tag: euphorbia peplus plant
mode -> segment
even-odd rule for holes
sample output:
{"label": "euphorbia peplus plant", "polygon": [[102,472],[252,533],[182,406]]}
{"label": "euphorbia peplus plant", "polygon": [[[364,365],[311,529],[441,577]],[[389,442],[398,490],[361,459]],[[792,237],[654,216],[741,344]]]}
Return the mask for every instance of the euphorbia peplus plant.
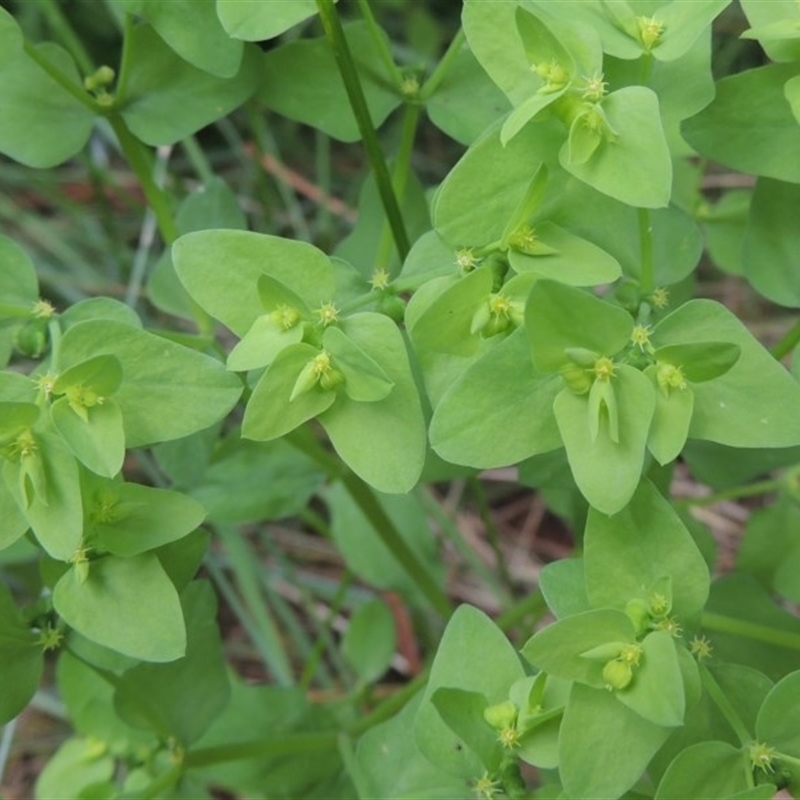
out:
{"label": "euphorbia peplus plant", "polygon": [[[154,306],[196,326],[198,334],[147,331],[132,308],[111,298],[88,298],[59,312],[40,298],[37,273],[27,254],[8,237],[0,238],[0,360],[23,357],[0,373],[0,668],[0,721],[13,720],[38,690],[46,652],[55,651],[57,684],[74,732],[38,779],[38,797],[210,797],[206,786],[273,797],[452,798],[771,797],[779,787],[800,790],[800,624],[782,601],[800,602],[797,475],[800,386],[780,362],[800,341],[798,323],[769,353],[721,303],[691,297],[704,239],[718,268],[745,276],[766,298],[798,307],[796,210],[800,201],[800,9],[795,2],[742,0],[751,30],[774,63],[712,83],[710,26],[728,0],[465,1],[460,32],[436,64],[400,63],[368,0],[357,2],[360,19],[342,25],[333,0],[270,3],[109,0],[123,38],[118,65],[96,65],[56,3],[43,3],[45,18],[68,46],[31,42],[10,13],[0,11],[0,152],[30,167],[51,168],[83,150],[97,120],[105,123],[138,177],[167,247],[146,286]],[[213,530],[237,562],[253,569],[232,524],[294,514],[314,490],[329,505],[331,533],[353,573],[369,584],[401,593],[422,619],[437,614],[448,624],[422,678],[363,712],[394,651],[391,615],[375,600],[355,610],[341,649],[356,678],[346,698],[312,705],[304,693],[319,670],[319,650],[311,652],[297,677],[264,610],[253,613],[268,635],[263,657],[276,685],[254,688],[233,677],[224,660],[211,585],[195,577]],[[371,169],[356,230],[329,255],[310,243],[249,231],[230,190],[214,176],[176,209],[153,178],[148,148],[184,140],[248,100],[256,130],[264,107],[344,141],[363,140]],[[580,554],[544,567],[538,592],[504,608],[496,624],[474,607],[451,608],[418,496],[408,492],[421,483],[513,464],[582,540]],[[713,543],[669,496],[671,471],[678,458],[725,497],[777,490],[778,502],[752,515],[733,576],[712,577]],[[421,112],[467,150],[426,203],[410,163]],[[697,154],[759,176],[755,190],[701,200]],[[400,106],[404,117],[396,157],[387,163],[376,129]],[[124,457],[133,447],[156,485],[134,483]],[[255,45],[306,21],[306,28],[262,53]],[[213,337],[216,320],[238,340],[224,352]],[[750,486],[747,480],[779,466],[786,475]],[[302,498],[295,506],[282,495],[282,479]],[[546,602],[556,621],[535,631]]]}

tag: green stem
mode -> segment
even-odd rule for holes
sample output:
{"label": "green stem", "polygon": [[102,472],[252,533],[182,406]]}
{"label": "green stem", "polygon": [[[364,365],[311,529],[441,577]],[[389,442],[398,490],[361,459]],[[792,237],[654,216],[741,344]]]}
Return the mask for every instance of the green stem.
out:
{"label": "green stem", "polygon": [[399,87],[403,78],[401,71],[395,62],[393,55],[390,49],[385,35],[380,27],[377,23],[371,9],[369,0],[358,0],[358,5],[361,13],[368,27],[370,34],[378,52],[379,56],[382,60],[396,87]]}
{"label": "green stem", "polygon": [[644,292],[650,294],[655,288],[655,282],[652,243],[652,231],[649,210],[644,208],[637,209],[640,245],[641,265],[641,285]]}
{"label": "green stem", "polygon": [[286,756],[309,755],[333,749],[337,747],[338,730],[318,733],[282,733],[253,740],[197,749],[186,753],[183,763],[186,768],[199,767],[219,763],[250,759],[265,759]]}
{"label": "green stem", "polygon": [[509,608],[497,618],[496,623],[502,630],[507,631],[515,626],[530,615],[534,616],[537,620],[542,617],[547,609],[543,594],[540,590],[536,590]]}
{"label": "green stem", "polygon": [[218,524],[216,529],[220,539],[224,545],[235,580],[249,614],[255,625],[256,640],[254,642],[264,658],[277,683],[284,686],[290,686],[294,684],[292,669],[283,647],[280,635],[260,590],[257,572],[259,568],[257,559],[241,533],[234,528]]}
{"label": "green stem", "polygon": [[[320,665],[327,641],[321,634],[315,642],[310,655],[305,664],[299,683],[301,689],[308,691]],[[332,621],[339,612],[345,600],[352,581],[352,574],[348,571],[341,582],[329,609],[328,618],[324,624],[325,629],[330,629]]]}
{"label": "green stem", "polygon": [[684,498],[674,500],[673,503],[676,507],[683,508],[695,506],[705,506],[728,500],[761,495],[781,490],[785,485],[785,481],[781,479],[769,479],[758,482],[731,488],[700,497]]}
{"label": "green stem", "polygon": [[378,501],[371,487],[342,464],[338,459],[326,452],[306,429],[298,429],[285,436],[286,441],[304,452],[324,469],[332,479],[341,481],[348,493],[372,526],[383,543],[417,586],[436,611],[446,619],[452,614],[452,607],[445,593],[440,589],[426,567],[409,547],[397,528]]}
{"label": "green stem", "polygon": [[434,518],[442,533],[450,539],[458,552],[469,564],[472,570],[478,574],[490,588],[501,605],[505,605],[511,599],[507,589],[498,578],[494,571],[487,566],[465,540],[458,526],[445,511],[427,487],[421,486],[416,489],[417,496],[427,514]]}
{"label": "green stem", "polygon": [[322,23],[333,50],[346,91],[363,140],[368,160],[373,171],[376,183],[401,262],[405,260],[410,248],[409,240],[398,202],[393,189],[390,175],[369,111],[352,54],[348,44],[333,0],[316,0]]}
{"label": "green stem", "polygon": [[741,744],[745,745],[752,741],[752,737],[741,718],[730,702],[712,674],[704,664],[700,663],[698,666],[703,686],[739,739]]}
{"label": "green stem", "polygon": [[79,37],[76,35],[60,7],[54,0],[40,0],[40,5],[55,39],[60,39],[81,70],[86,76],[94,71],[93,62]]}
{"label": "green stem", "polygon": [[185,766],[183,763],[178,763],[172,767],[153,781],[143,790],[138,795],[139,800],[155,800],[160,797],[164,796],[167,791],[175,787],[182,776]]}
{"label": "green stem", "polygon": [[484,489],[477,477],[470,477],[468,482],[475,496],[478,505],[479,515],[484,525],[487,539],[495,556],[498,571],[502,582],[507,587],[511,587],[513,583],[506,564],[505,559],[499,544],[499,535],[491,517],[491,513]]}
{"label": "green stem", "polygon": [[773,356],[779,361],[786,355],[793,351],[800,341],[800,320],[797,320],[789,331],[782,337],[780,341],[773,346],[770,351]]}
{"label": "green stem", "polygon": [[[395,195],[401,204],[404,200],[410,172],[411,157],[422,106],[414,103],[406,105],[404,115],[401,137],[397,155],[394,162],[392,180]],[[392,244],[392,233],[390,228],[384,224],[381,234],[376,262],[377,267],[388,267],[390,260],[390,252]]]}
{"label": "green stem", "polygon": [[726,633],[731,633],[746,638],[786,648],[800,651],[800,634],[790,631],[782,630],[712,612],[703,612],[701,620],[702,627],[706,629]]}
{"label": "green stem", "polygon": [[342,479],[343,484],[354,501],[373,527],[382,542],[415,583],[431,605],[443,618],[448,619],[453,611],[450,601],[431,575],[426,566],[410,548],[394,524],[378,501],[372,489],[362,480],[352,473],[348,473]]}
{"label": "green stem", "polygon": [[136,175],[144,193],[148,204],[155,215],[159,230],[164,241],[168,245],[172,244],[178,237],[179,233],[166,195],[157,184],[153,176],[152,163],[149,153],[139,140],[131,133],[124,120],[118,113],[112,113],[107,117],[117,137],[124,155]]}
{"label": "green stem", "polygon": [[424,104],[436,90],[446,76],[451,67],[453,62],[464,44],[466,39],[463,29],[460,29],[451,42],[442,58],[430,76],[421,88],[419,92],[419,99]]}
{"label": "green stem", "polygon": [[181,144],[195,171],[203,184],[206,185],[214,178],[214,173],[204,152],[197,142],[195,137],[191,135],[182,140]]}
{"label": "green stem", "polygon": [[376,725],[389,719],[402,709],[407,703],[423,686],[427,680],[428,674],[427,670],[422,672],[384,700],[372,711],[367,715],[361,718],[348,727],[347,732],[353,736],[358,736]]}
{"label": "green stem", "polygon": [[69,79],[46,58],[29,42],[24,41],[24,52],[34,61],[57,83],[66,91],[94,114],[101,114],[105,109],[98,104],[92,96],[85,91],[83,87]]}

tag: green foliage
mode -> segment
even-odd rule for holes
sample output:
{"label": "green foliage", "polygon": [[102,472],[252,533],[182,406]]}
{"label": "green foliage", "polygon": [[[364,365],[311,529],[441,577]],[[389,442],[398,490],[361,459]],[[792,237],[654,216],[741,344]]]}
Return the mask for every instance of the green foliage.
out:
{"label": "green foliage", "polygon": [[[456,35],[422,3],[315,0],[108,0],[109,37],[49,1],[0,11],[0,148],[13,178],[82,157],[105,204],[85,236],[104,245],[88,260],[109,265],[102,279],[79,248],[50,235],[54,222],[22,216],[0,243],[0,724],[16,718],[52,673],[73,732],[44,766],[35,789],[38,798],[196,798],[220,793],[277,798],[760,798],[800,787],[800,624],[790,605],[800,602],[799,373],[780,362],[800,341],[798,322],[769,352],[729,308],[695,292],[704,248],[715,266],[748,282],[756,294],[791,310],[800,306],[797,215],[800,154],[800,13],[796,2],[741,0],[751,39],[766,53],[756,68],[712,78],[712,26],[729,0],[572,0],[464,1]],[[542,568],[536,593],[522,598],[503,563],[494,571],[476,557],[424,485],[511,466],[572,529],[580,550]],[[669,487],[677,460],[723,498],[773,493],[778,497],[750,515],[732,575],[717,576],[709,537]],[[363,145],[370,173],[360,188],[357,223],[341,237],[330,219],[332,189],[329,138]],[[148,213],[134,258],[105,184],[98,143],[123,157],[139,181]],[[498,622],[467,603],[452,611],[436,531],[470,557],[496,601]],[[208,156],[219,135],[245,164],[252,151],[282,182],[283,215],[263,180],[236,187]],[[308,127],[316,132],[318,192],[276,164],[283,144],[302,147]],[[322,567],[297,576],[286,537],[328,560],[332,545],[346,567],[340,585]],[[415,149],[424,117],[438,129],[427,144],[459,157],[432,182]],[[702,192],[705,160],[756,176],[712,198]],[[247,686],[231,669],[246,651],[273,685]],[[320,202],[318,226],[284,183]],[[489,508],[478,478],[467,477],[492,535]],[[249,637],[225,648],[219,621]],[[396,686],[398,664],[420,672],[409,686]],[[165,182],[158,171],[176,143],[177,157]],[[149,256],[152,222],[164,247]],[[537,625],[547,606],[556,620]]]}

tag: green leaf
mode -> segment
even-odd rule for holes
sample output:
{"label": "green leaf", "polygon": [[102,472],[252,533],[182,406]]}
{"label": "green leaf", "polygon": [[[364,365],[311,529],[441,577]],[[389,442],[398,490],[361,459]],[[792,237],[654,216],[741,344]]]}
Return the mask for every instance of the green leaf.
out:
{"label": "green leaf", "polygon": [[583,348],[601,355],[612,356],[628,344],[634,323],[626,311],[584,291],[550,280],[541,280],[536,283],[530,293],[525,313],[527,329],[535,366],[544,372],[555,372],[569,360],[566,350],[572,348]]}
{"label": "green leaf", "polygon": [[184,656],[167,664],[141,664],[125,672],[117,684],[114,699],[115,709],[122,718],[135,727],[153,730],[162,737],[173,737],[184,747],[198,740],[220,715],[230,699],[230,685],[216,620],[217,607],[216,596],[210,584],[203,581],[191,582],[181,597],[186,624],[186,651]]}
{"label": "green leaf", "polygon": [[600,422],[597,437],[592,437],[592,416],[589,397],[574,394],[570,389],[565,389],[555,398],[554,411],[575,480],[582,493],[593,507],[605,514],[615,514],[625,507],[637,488],[642,471],[648,433],[655,408],[655,391],[649,379],[638,370],[626,365],[616,367],[617,375],[611,381],[610,387],[614,394],[619,422],[619,442],[612,440],[610,425]]}
{"label": "green leaf", "polygon": [[303,337],[304,329],[301,324],[296,324],[289,329],[285,329],[273,319],[272,315],[264,314],[256,319],[242,339],[229,354],[226,364],[227,368],[232,371],[244,371],[261,368],[267,366],[273,362],[280,352],[291,345],[301,342]]}
{"label": "green leaf", "polygon": [[463,604],[455,612],[448,623],[432,665],[428,683],[414,721],[414,738],[421,752],[433,763],[450,773],[465,778],[479,777],[484,771],[480,761],[449,728],[438,713],[432,699],[434,692],[442,686],[482,694],[490,706],[506,700],[510,686],[523,676],[523,668],[517,653],[497,626],[479,610]]}
{"label": "green leaf", "polygon": [[791,776],[791,786],[800,778],[800,706],[797,701],[800,690],[800,671],[794,671],[780,680],[772,689],[763,702],[756,721],[755,734],[757,740],[788,756],[794,760],[777,758],[775,766],[788,770]]}
{"label": "green leaf", "polygon": [[42,676],[44,663],[42,646],[37,642],[37,635],[22,620],[10,592],[4,585],[0,583],[0,670],[2,670],[4,690],[0,695],[0,724],[4,725],[16,717],[26,706],[38,688]]}
{"label": "green leaf", "polygon": [[690,3],[673,0],[659,8],[653,16],[665,26],[661,41],[653,48],[652,53],[657,60],[670,61],[678,58],[685,54],[702,34],[708,29],[715,18],[729,5],[731,0],[694,0]]}
{"label": "green leaf", "polygon": [[386,672],[394,655],[396,647],[396,633],[394,617],[386,604],[380,600],[372,600],[359,606],[351,618],[342,640],[341,647],[343,656],[354,669],[361,684],[373,683]]}
{"label": "green leaf", "polygon": [[498,768],[501,757],[501,753],[496,731],[484,720],[484,712],[488,706],[486,699],[482,693],[451,687],[441,686],[431,695],[431,701],[442,720],[452,733],[456,735],[466,748],[479,757],[481,763],[489,772],[493,772]]}
{"label": "green leaf", "polygon": [[796,638],[800,633],[800,621],[784,609],[753,579],[748,576],[739,574],[725,577],[713,582],[705,613],[715,615],[721,615],[732,623],[719,630],[717,625],[710,624],[704,631],[713,643],[715,658],[749,666],[762,672],[774,680],[778,680],[797,667],[797,650],[767,641],[759,641],[755,647],[751,638],[736,634],[739,620],[751,628],[788,633]]}
{"label": "green leaf", "polygon": [[[222,78],[199,69],[180,58],[148,24],[134,26],[126,43],[130,66],[128,74],[120,76],[124,91],[118,99],[119,112],[134,135],[151,146],[173,144],[232,111],[246,101],[256,89],[262,64],[259,50],[246,47],[238,71],[233,78]],[[196,28],[192,25],[192,36]]]}
{"label": "green leaf", "polygon": [[789,372],[761,346],[734,315],[720,304],[709,300],[697,299],[686,303],[660,322],[652,340],[656,348],[669,344],[691,344],[704,341],[727,342],[740,347],[740,357],[729,371],[715,380],[694,385],[695,404],[689,436],[735,447],[787,447],[800,444],[800,418],[796,413],[800,398],[800,388]]}
{"label": "green leaf", "polygon": [[743,32],[742,38],[757,38],[771,60],[780,62],[787,61],[797,61],[800,57],[800,44],[797,40],[800,35],[798,28],[798,9],[793,0],[772,0],[768,3],[759,2],[759,0],[742,0],[742,8],[753,29]]}
{"label": "green leaf", "polygon": [[293,430],[303,423],[317,416],[331,406],[337,398],[337,392],[322,389],[318,384],[292,398],[292,394],[302,370],[319,354],[319,350],[305,343],[298,343],[283,349],[258,381],[247,404],[242,425],[242,436],[262,442],[276,439]]}
{"label": "green leaf", "polygon": [[71,737],[64,742],[49,760],[36,780],[35,795],[36,800],[48,800],[59,797],[69,797],[82,798],[82,792],[86,787],[103,782],[110,781],[114,773],[115,763],[113,756],[103,747],[99,747],[96,739]]}
{"label": "green leaf", "polygon": [[207,512],[210,519],[219,522],[238,523],[282,518],[295,515],[303,509],[314,490],[320,485],[324,476],[318,466],[295,448],[282,441],[267,443],[252,442],[240,437],[238,431],[234,432],[216,448],[210,464],[190,493]]}
{"label": "green leaf", "polygon": [[581,613],[592,609],[587,595],[584,571],[584,561],[582,557],[560,559],[545,565],[540,574],[539,585],[548,607],[558,619]]}
{"label": "green leaf", "polygon": [[542,82],[531,69],[516,23],[517,3],[488,4],[479,0],[468,0],[463,4],[462,23],[470,49],[490,78],[501,88],[515,106],[537,92]]}
{"label": "green leaf", "polygon": [[217,0],[217,12],[224,28],[231,37],[248,41],[258,41],[275,37],[302,21],[316,14],[318,9],[314,0],[283,0],[283,2],[265,4],[262,0]]}
{"label": "green leaf", "polygon": [[[197,191],[184,198],[175,214],[175,222],[180,234],[215,228],[246,230],[247,226],[246,218],[238,203],[238,199],[222,178],[214,176]],[[195,314],[190,298],[177,276],[172,259],[171,250],[166,249],[153,267],[147,283],[148,298],[158,308],[171,314],[194,320]]]}
{"label": "green leaf", "polygon": [[602,102],[602,109],[610,126],[617,134],[612,142],[605,138],[590,158],[582,163],[569,162],[569,144],[562,145],[559,157],[560,163],[568,172],[604,194],[629,205],[647,208],[667,207],[671,194],[672,180],[672,167],[671,158],[662,127],[657,96],[651,89],[639,86],[623,88],[607,96]]}
{"label": "green leaf", "polygon": [[691,382],[701,382],[708,381],[726,374],[737,362],[741,353],[741,348],[734,343],[722,342],[694,342],[685,344],[667,345],[656,349],[654,355],[658,362],[662,362],[679,367],[687,380]]}
{"label": "green leaf", "polygon": [[559,741],[560,761],[559,772],[567,796],[598,800],[620,797],[640,779],[651,759],[671,731],[645,719],[618,701],[614,694],[604,689],[596,689],[580,684],[574,684],[562,721]]}
{"label": "green leaf", "polygon": [[677,645],[671,634],[663,631],[654,631],[646,636],[641,643],[642,651],[640,665],[634,669],[633,680],[629,686],[614,693],[618,700],[643,718],[661,726],[674,727],[682,725],[684,720],[685,704],[684,686],[676,649]]}
{"label": "green leaf", "polygon": [[486,128],[509,110],[508,99],[489,78],[468,47],[462,47],[455,56],[440,83],[425,103],[426,112],[435,126],[459,143],[468,146],[478,138]]}
{"label": "green leaf", "polygon": [[627,602],[635,597],[649,602],[648,594],[659,579],[669,575],[672,583],[672,611],[680,620],[690,617],[702,609],[708,596],[709,584],[708,568],[692,537],[668,502],[649,481],[643,480],[625,508],[610,518],[590,508],[585,535],[585,558],[586,592],[592,605],[624,609]]}
{"label": "green leaf", "polygon": [[15,306],[22,310],[30,312],[34,303],[39,299],[38,284],[37,276],[33,265],[25,251],[10,238],[0,234],[0,262],[4,266],[0,273],[0,317],[6,316],[3,309],[10,306]]}
{"label": "green leaf", "polygon": [[410,336],[417,352],[431,351],[466,356],[473,355],[478,349],[481,340],[472,330],[473,317],[481,304],[488,301],[492,288],[492,271],[487,268],[478,268],[463,277],[457,278],[417,316],[413,307],[407,318]]}
{"label": "green leaf", "polygon": [[[41,168],[56,166],[80,151],[89,138],[95,117],[94,113],[59,84],[22,50],[13,48],[0,58],[0,85],[2,89],[3,114],[0,118],[0,152],[27,166]],[[67,52],[54,43],[48,42],[34,46],[41,57],[52,64],[78,91],[83,92],[81,80],[74,63]],[[18,35],[15,31],[11,36],[15,40]],[[30,131],[37,131],[33,137]]]}
{"label": "green leaf", "polygon": [[61,341],[60,363],[64,369],[98,355],[111,354],[125,365],[122,383],[113,397],[122,412],[127,446],[132,447],[179,438],[207,427],[225,416],[238,400],[242,387],[236,376],[227,372],[222,364],[210,357],[155,335],[119,322],[99,320],[79,323],[65,333]]}
{"label": "green leaf", "polygon": [[161,38],[183,59],[198,68],[223,78],[233,77],[238,72],[243,50],[242,43],[230,37],[221,25],[213,0],[171,0],[164,2],[157,0],[114,0],[115,4],[127,13],[140,16],[152,25]]}
{"label": "green leaf", "polygon": [[[17,505],[24,515],[39,542],[49,555],[58,560],[67,561],[73,556],[81,541],[83,529],[83,516],[77,463],[58,435],[48,430],[34,432],[37,452],[30,457],[35,461],[31,464],[8,462],[3,466],[3,478]],[[44,484],[40,487],[33,486],[32,498],[29,493],[31,489],[29,467]]]}
{"label": "green leaf", "polygon": [[[432,215],[436,232],[452,247],[484,246],[501,239],[507,224],[526,196],[532,178],[547,154],[556,152],[557,146],[563,138],[559,124],[550,122],[526,127],[504,147],[500,140],[499,125],[492,126],[467,150],[439,187],[432,206]],[[464,8],[468,9],[477,4],[471,3]],[[491,14],[499,13],[493,6]]]}
{"label": "green leaf", "polygon": [[[319,250],[308,243],[246,231],[210,230],[190,233],[179,238],[173,246],[173,259],[178,276],[186,289],[198,304],[240,337],[245,335],[255,320],[265,312],[257,289],[260,275],[268,275],[302,298],[308,307],[313,309],[332,298],[334,291],[333,274],[329,259]],[[219,270],[219,263],[226,263],[226,270]]]}
{"label": "green leaf", "polygon": [[644,371],[654,382],[656,406],[647,440],[647,448],[661,466],[668,464],[677,458],[686,443],[694,407],[694,392],[688,385],[682,389],[671,389],[666,393],[658,386],[656,375],[657,368],[653,366]]}
{"label": "green leaf", "polygon": [[53,603],[56,610],[66,623],[91,640],[125,655],[146,661],[164,662],[176,660],[185,654],[186,633],[178,594],[154,554],[146,553],[129,558],[104,557],[89,563],[88,576],[83,581],[74,566],[58,581],[53,592]]}
{"label": "green leaf", "polygon": [[12,493],[3,480],[0,484],[0,518],[4,521],[0,529],[0,551],[4,550],[18,541],[29,528],[29,523],[16,502]]}
{"label": "green leaf", "polygon": [[424,757],[417,747],[413,736],[408,735],[422,697],[419,693],[404,706],[400,712],[389,720],[371,728],[358,739],[356,754],[357,761],[367,783],[368,797],[401,797],[410,800],[451,800],[465,796],[464,781],[451,775]]}
{"label": "green leaf", "polygon": [[552,411],[553,400],[560,389],[560,381],[551,376],[543,376],[535,371],[531,362],[528,342],[524,331],[516,331],[472,364],[448,389],[435,408],[430,427],[430,444],[441,457],[452,462],[482,468],[496,467],[515,463],[533,454],[557,449],[561,444]]}
{"label": "green leaf", "polygon": [[[351,570],[363,580],[373,586],[398,592],[412,601],[416,606],[425,607],[427,602],[421,597],[414,577],[407,574],[378,536],[372,525],[340,482],[327,488],[325,495],[331,514],[331,535]],[[435,582],[441,586],[444,579],[444,565],[438,557],[438,546],[430,531],[425,512],[415,495],[393,495],[376,493],[376,498],[420,563],[426,566]]]}
{"label": "green leaf", "polygon": [[82,419],[71,406],[68,397],[62,397],[53,403],[50,410],[53,423],[75,457],[93,473],[111,478],[121,470],[125,454],[125,439],[122,414],[118,405],[112,398],[105,399],[103,403],[85,409],[86,420]]}
{"label": "green leaf", "polygon": [[[330,42],[325,36],[315,39],[296,39],[269,51],[264,58],[264,73],[258,96],[267,107],[286,117],[309,125],[340,141],[351,142],[358,141],[361,136]],[[400,105],[402,98],[394,78],[382,58],[377,44],[366,22],[360,21],[344,25],[345,36],[356,63],[361,84],[373,124],[378,128],[393,110]],[[383,42],[389,48],[388,37]],[[379,36],[386,37],[380,30]]]}
{"label": "green leaf", "polygon": [[612,282],[619,278],[622,271],[619,262],[611,255],[590,242],[548,221],[535,225],[534,236],[554,252],[539,256],[530,255],[514,250],[509,251],[509,261],[513,269],[518,272],[534,272],[541,276],[574,286],[593,286]]}
{"label": "green leaf", "polygon": [[800,245],[800,233],[797,229],[795,211],[800,203],[800,185],[762,177],[758,179],[750,208],[742,249],[742,259],[745,276],[758,292],[774,302],[791,307],[800,307],[800,257],[797,250]]}
{"label": "green leaf", "polygon": [[94,480],[88,483],[84,499],[89,532],[94,536],[98,548],[118,556],[129,557],[156,548],[180,538],[194,531],[205,519],[205,511],[196,500],[178,492],[130,483],[101,480]]}
{"label": "green leaf", "polygon": [[575,681],[599,688],[605,687],[606,682],[602,675],[604,662],[584,657],[584,654],[602,645],[635,642],[636,634],[633,623],[625,613],[612,609],[595,609],[565,617],[536,633],[521,649],[521,653],[528,662],[543,671],[565,680]]}
{"label": "green leaf", "polygon": [[800,184],[800,138],[798,134],[798,125],[784,94],[784,84],[800,72],[800,64],[775,64],[743,72],[723,79],[717,83],[717,92],[714,101],[699,114],[684,123],[682,129],[685,138],[699,154],[741,171]]}
{"label": "green leaf", "polygon": [[386,316],[372,313],[360,313],[347,318],[341,324],[341,331],[383,370],[394,387],[384,399],[368,402],[359,402],[347,396],[346,392],[338,392],[335,403],[321,414],[319,419],[339,456],[356,474],[379,491],[394,493],[407,492],[418,482],[424,463],[426,448],[426,428],[417,387],[414,381],[404,341],[395,323]]}
{"label": "green leaf", "polygon": [[387,397],[394,387],[394,383],[376,360],[371,357],[339,328],[331,326],[326,329],[323,335],[323,346],[332,356],[334,365],[344,376],[343,390],[352,401],[371,402],[382,400]]}
{"label": "green leaf", "polygon": [[711,800],[723,800],[736,796],[748,788],[746,776],[749,766],[746,756],[741,749],[720,741],[708,741],[695,744],[687,748],[677,756],[667,769],[659,785],[655,796],[656,800],[682,800],[689,797]]}

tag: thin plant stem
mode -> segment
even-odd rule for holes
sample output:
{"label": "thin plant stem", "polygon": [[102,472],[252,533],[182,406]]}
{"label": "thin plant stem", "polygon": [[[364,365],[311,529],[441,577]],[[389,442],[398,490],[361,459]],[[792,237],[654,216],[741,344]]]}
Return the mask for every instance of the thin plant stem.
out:
{"label": "thin plant stem", "polygon": [[496,623],[502,630],[507,631],[513,628],[528,617],[533,616],[537,622],[542,617],[547,610],[547,606],[541,590],[537,590],[532,592],[514,605],[510,607],[497,618]]}
{"label": "thin plant stem", "polygon": [[753,640],[786,648],[800,651],[800,633],[778,629],[713,612],[703,612],[701,619],[701,626],[708,630],[729,633]]}
{"label": "thin plant stem", "polygon": [[[400,142],[393,169],[393,184],[395,195],[402,204],[404,200],[411,168],[411,157],[422,106],[416,103],[408,103],[405,108]],[[376,261],[378,267],[384,266],[388,268],[390,261],[390,253],[392,245],[392,237],[391,230],[388,225],[384,224],[381,234]]]}
{"label": "thin plant stem", "polygon": [[148,205],[155,215],[159,231],[165,243],[171,245],[178,237],[179,233],[166,195],[154,180],[152,159],[150,154],[143,144],[132,134],[124,120],[119,114],[114,113],[109,115],[108,119],[116,135],[124,155],[136,175],[145,195]]}
{"label": "thin plant stem", "polygon": [[93,62],[82,42],[76,34],[62,10],[60,5],[53,0],[39,0],[40,7],[55,38],[59,39],[76,62],[80,70],[86,75],[94,71]]}
{"label": "thin plant stem", "polygon": [[676,507],[683,508],[697,506],[705,506],[724,501],[767,494],[781,490],[785,485],[785,481],[781,479],[767,479],[762,481],[735,487],[699,497],[675,499],[673,502]]}
{"label": "thin plant stem", "polygon": [[652,236],[652,229],[649,210],[644,208],[639,208],[637,211],[640,245],[641,271],[641,284],[642,288],[645,293],[652,293],[655,288],[655,280],[653,259]]}
{"label": "thin plant stem", "polygon": [[702,684],[709,696],[718,708],[739,739],[743,746],[753,740],[741,718],[709,670],[703,663],[698,664]]}
{"label": "thin plant stem", "polygon": [[[332,643],[324,635],[319,635],[315,642],[310,655],[306,662],[298,684],[304,691],[308,690],[322,663],[322,657],[326,647]],[[328,631],[334,618],[339,612],[345,600],[352,581],[352,573],[346,571],[330,606],[326,621],[322,624],[322,630]]]}
{"label": "thin plant stem", "polygon": [[286,655],[280,635],[265,601],[265,595],[260,591],[258,574],[259,566],[251,548],[241,532],[228,526],[220,525],[216,529],[224,546],[239,589],[248,610],[257,628],[260,652],[268,655],[268,665],[280,685],[288,686],[294,684],[291,665]]}
{"label": "thin plant stem", "polygon": [[265,664],[275,677],[277,684],[289,687],[293,683],[290,668],[282,650],[270,648],[263,640],[255,623],[221,568],[210,553],[204,562],[219,590],[241,623],[260,655]]}
{"label": "thin plant stem", "polygon": [[359,9],[366,23],[379,55],[396,86],[399,87],[403,77],[401,71],[397,65],[382,30],[376,21],[371,8],[369,0],[358,0]]}
{"label": "thin plant stem", "polygon": [[443,534],[449,538],[459,553],[490,588],[498,601],[504,604],[511,600],[507,589],[498,578],[493,570],[487,566],[465,540],[458,526],[443,509],[427,487],[421,486],[416,489],[417,496],[426,512],[434,518]]}
{"label": "thin plant stem", "polygon": [[495,555],[498,571],[502,581],[507,587],[511,587],[512,580],[507,568],[504,556],[499,544],[499,536],[491,516],[489,506],[483,486],[476,477],[470,477],[468,481],[477,501],[480,517],[484,525],[487,539]]}
{"label": "thin plant stem", "polygon": [[[321,131],[315,130],[315,167],[316,181],[327,197],[332,196],[332,178],[330,137]],[[326,239],[332,232],[332,216],[327,203],[321,203],[317,206],[316,223],[317,236]]]}
{"label": "thin plant stem", "polygon": [[370,114],[353,57],[348,44],[333,0],[316,0],[323,26],[327,37],[331,44],[337,63],[364,145],[369,163],[374,173],[375,180],[401,262],[405,260],[410,248],[408,235],[386,162]]}
{"label": "thin plant stem", "polygon": [[101,114],[105,109],[97,103],[95,99],[82,87],[67,77],[32,45],[26,40],[23,45],[25,53],[33,60],[57,83],[74,98],[95,114]]}
{"label": "thin plant stem", "polygon": [[466,40],[464,32],[462,27],[456,34],[436,67],[420,89],[419,94],[420,101],[424,103],[434,93],[446,76]]}
{"label": "thin plant stem", "polygon": [[15,717],[0,729],[2,733],[0,736],[0,786],[3,782],[3,777],[10,753],[13,740],[16,728],[17,719]]}
{"label": "thin plant stem", "polygon": [[370,523],[380,539],[437,612],[446,619],[452,614],[452,606],[444,591],[440,588],[425,565],[411,548],[381,505],[371,487],[349,470],[336,458],[327,453],[307,431],[294,431],[285,437],[288,442],[304,452],[319,464],[332,479],[339,479],[352,499]]}
{"label": "thin plant stem", "polygon": [[800,341],[800,320],[799,318],[790,329],[770,350],[771,354],[778,360],[780,360],[794,350]]}
{"label": "thin plant stem", "polygon": [[183,763],[186,768],[198,767],[247,759],[264,759],[285,756],[309,755],[335,749],[339,733],[335,730],[315,733],[293,733],[285,732],[258,739],[193,750],[186,753]]}
{"label": "thin plant stem", "polygon": [[[295,232],[295,238],[310,242],[313,238],[301,206],[292,189],[279,177],[275,175],[274,182],[281,200],[282,201]],[[254,136],[254,141],[257,162],[262,165],[265,154],[269,154],[281,161],[277,145],[264,120],[262,114],[258,113],[252,104],[248,104],[247,109],[249,123]]]}
{"label": "thin plant stem", "polygon": [[194,136],[189,136],[182,140],[181,144],[195,171],[203,184],[206,185],[214,178],[214,173],[205,154]]}
{"label": "thin plant stem", "polygon": [[[143,220],[136,251],[127,287],[123,301],[131,308],[135,308],[144,282],[146,269],[156,232],[157,224],[156,216],[148,206]],[[157,157],[155,162],[153,180],[157,187],[161,188],[165,177],[171,147],[160,147],[157,151]]]}

